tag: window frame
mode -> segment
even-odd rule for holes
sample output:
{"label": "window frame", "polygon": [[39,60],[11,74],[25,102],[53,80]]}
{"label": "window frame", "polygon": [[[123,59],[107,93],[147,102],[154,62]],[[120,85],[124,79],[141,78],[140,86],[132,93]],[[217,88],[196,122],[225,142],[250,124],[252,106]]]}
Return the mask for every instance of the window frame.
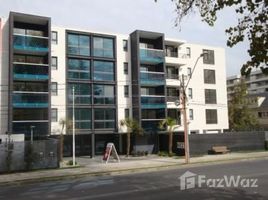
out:
{"label": "window frame", "polygon": [[[51,36],[51,43],[54,44],[58,44],[58,32],[56,31],[52,31]],[[55,37],[54,38],[54,36],[55,36]]]}
{"label": "window frame", "polygon": [[125,40],[124,38],[123,43],[123,51],[127,52],[128,50],[128,40]]}
{"label": "window frame", "polygon": [[[57,96],[58,94],[58,83],[56,82],[51,82],[51,95],[53,96]],[[55,88],[52,87],[55,86]]]}
{"label": "window frame", "polygon": [[[204,83],[207,84],[216,84],[216,71],[211,69],[204,69]],[[213,73],[213,77],[211,80],[210,78]]]}
{"label": "window frame", "polygon": [[205,89],[205,104],[217,104],[217,90],[215,89]]}
{"label": "window frame", "polygon": [[57,122],[58,120],[58,109],[56,108],[51,108],[51,122]]}
{"label": "window frame", "polygon": [[[52,56],[51,61],[51,67],[53,70],[57,70],[58,66],[58,57],[56,56]],[[56,63],[54,64],[53,65],[53,61],[54,59]]]}
{"label": "window frame", "polygon": [[[217,109],[206,109],[205,112],[206,124],[218,124],[218,114]],[[216,114],[216,116],[213,116],[213,114]],[[212,113],[212,111],[214,112],[216,113]]]}
{"label": "window frame", "polygon": [[129,85],[125,85],[124,88],[124,97],[128,98],[129,96]]}
{"label": "window frame", "polygon": [[123,64],[124,70],[124,75],[128,75],[129,72],[128,67],[128,62],[124,62]]}

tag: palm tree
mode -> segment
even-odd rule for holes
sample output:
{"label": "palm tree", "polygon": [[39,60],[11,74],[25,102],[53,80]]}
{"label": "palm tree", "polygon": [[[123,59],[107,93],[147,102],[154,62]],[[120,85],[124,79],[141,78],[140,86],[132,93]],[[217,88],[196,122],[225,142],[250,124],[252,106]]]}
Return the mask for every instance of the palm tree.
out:
{"label": "palm tree", "polygon": [[140,134],[140,136],[143,132],[143,130],[139,125],[139,124],[136,120],[128,118],[127,118],[123,120],[120,120],[120,125],[122,128],[124,125],[127,129],[127,157],[129,156],[130,152],[131,137],[131,133],[136,134]]}
{"label": "palm tree", "polygon": [[167,128],[169,139],[168,149],[170,157],[173,153],[172,151],[173,143],[173,132],[176,126],[179,126],[177,125],[176,124],[176,120],[170,117],[165,118],[167,119],[162,120],[159,124],[159,128],[162,129],[166,127],[167,127]]}

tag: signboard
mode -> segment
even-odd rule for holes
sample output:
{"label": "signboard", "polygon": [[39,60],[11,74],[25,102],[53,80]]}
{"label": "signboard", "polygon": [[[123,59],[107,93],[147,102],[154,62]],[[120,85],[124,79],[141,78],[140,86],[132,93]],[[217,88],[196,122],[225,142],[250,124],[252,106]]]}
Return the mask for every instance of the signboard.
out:
{"label": "signboard", "polygon": [[105,161],[106,165],[107,164],[109,160],[111,155],[119,162],[120,162],[120,160],[115,147],[113,143],[107,143],[105,151],[103,157],[102,161]]}

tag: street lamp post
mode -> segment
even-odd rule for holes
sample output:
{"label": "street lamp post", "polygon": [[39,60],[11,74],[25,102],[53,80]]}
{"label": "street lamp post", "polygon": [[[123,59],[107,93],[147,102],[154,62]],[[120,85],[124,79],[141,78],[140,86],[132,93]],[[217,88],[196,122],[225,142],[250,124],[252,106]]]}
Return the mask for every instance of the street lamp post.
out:
{"label": "street lamp post", "polygon": [[33,128],[34,130],[35,126],[30,126],[31,131],[31,135],[29,136],[31,136],[30,140],[31,142],[31,146],[33,143]]}
{"label": "street lamp post", "polygon": [[72,110],[73,115],[72,119],[73,123],[72,122],[73,127],[72,131],[73,141],[72,150],[73,148],[73,166],[75,166],[75,161],[76,163],[75,158],[75,106],[74,108],[75,102],[74,103],[75,99],[74,95],[75,89],[73,85],[72,92],[72,97],[73,103],[72,107],[73,105]]}
{"label": "street lamp post", "polygon": [[197,59],[195,63],[192,71],[190,77],[189,77],[187,82],[185,86],[184,78],[185,79],[184,75],[182,75],[181,86],[180,85],[181,91],[181,95],[182,111],[183,117],[184,135],[184,144],[185,158],[185,162],[186,164],[190,163],[189,143],[188,132],[187,112],[186,105],[187,98],[186,97],[186,90],[188,86],[190,80],[197,64],[200,58],[203,57],[204,54],[200,54],[200,55]]}

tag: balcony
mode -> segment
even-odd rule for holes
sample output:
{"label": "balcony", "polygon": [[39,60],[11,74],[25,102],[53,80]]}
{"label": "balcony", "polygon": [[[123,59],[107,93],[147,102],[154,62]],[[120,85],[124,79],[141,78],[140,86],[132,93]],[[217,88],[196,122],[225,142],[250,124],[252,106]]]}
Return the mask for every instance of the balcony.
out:
{"label": "balcony", "polygon": [[140,48],[140,62],[149,63],[163,63],[164,61],[164,54],[163,50],[153,49],[146,49]]}
{"label": "balcony", "polygon": [[142,96],[141,99],[141,108],[144,109],[156,109],[165,108],[166,106],[166,102],[165,97],[161,96]]}
{"label": "balcony", "polygon": [[165,56],[168,57],[173,57],[178,58],[178,52],[174,52],[166,51],[166,52]]}
{"label": "balcony", "polygon": [[166,56],[165,60],[167,64],[185,65],[187,62],[187,60],[191,57],[188,54],[173,52],[166,54]]}
{"label": "balcony", "polygon": [[178,80],[179,79],[179,75],[177,74],[166,74],[166,78],[169,79],[174,79]]}
{"label": "balcony", "polygon": [[166,100],[167,98],[167,102],[175,102],[180,99],[179,98],[178,96],[177,96],[167,96]]}
{"label": "balcony", "polygon": [[48,106],[48,94],[40,93],[13,93],[13,107],[16,108],[47,108]]}
{"label": "balcony", "polygon": [[33,51],[42,52],[48,52],[48,38],[46,37],[33,36],[23,35],[14,34],[13,36],[14,42],[13,40],[13,45],[14,49],[19,50]]}
{"label": "balcony", "polygon": [[48,72],[48,67],[46,66],[36,66],[33,64],[14,64],[13,74],[13,78],[15,79],[24,80],[35,80],[40,81],[47,80],[49,79]]}
{"label": "balcony", "polygon": [[165,75],[164,73],[154,72],[140,72],[140,80],[142,85],[164,85],[165,83]]}

